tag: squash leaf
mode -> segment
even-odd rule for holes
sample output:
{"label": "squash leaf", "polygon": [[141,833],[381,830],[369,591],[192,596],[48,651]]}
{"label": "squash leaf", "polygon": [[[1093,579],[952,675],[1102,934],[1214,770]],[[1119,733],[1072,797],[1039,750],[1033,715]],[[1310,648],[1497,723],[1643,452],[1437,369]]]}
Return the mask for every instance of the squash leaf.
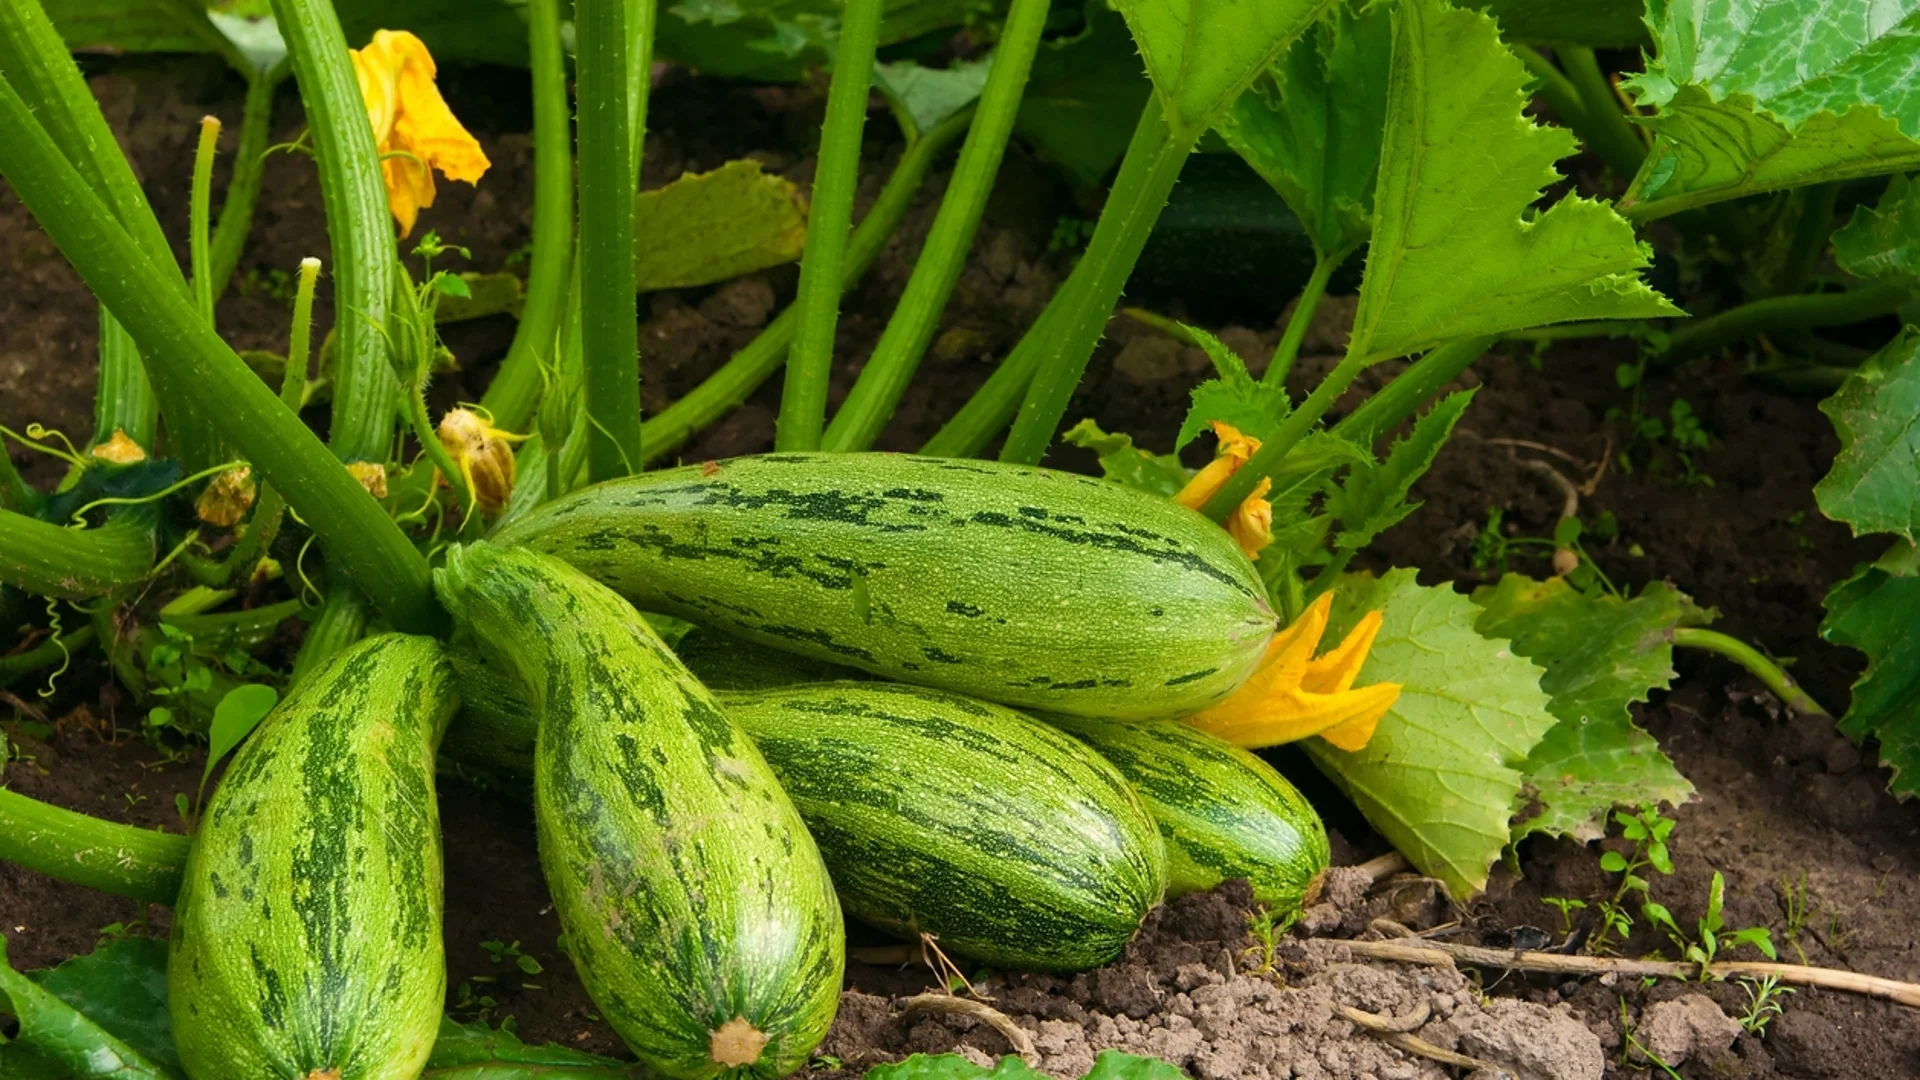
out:
{"label": "squash leaf", "polygon": [[1824,640],[1861,650],[1868,658],[1866,673],[1853,685],[1851,705],[1839,724],[1840,731],[1857,742],[1871,736],[1879,741],[1879,761],[1891,771],[1890,790],[1902,799],[1920,793],[1920,635],[1914,632],[1915,612],[1920,612],[1920,551],[1910,542],[1900,541],[1876,563],[1834,587],[1825,600],[1827,614],[1819,629]]}
{"label": "squash leaf", "polygon": [[1081,421],[1062,435],[1064,442],[1091,450],[1098,456],[1105,478],[1130,487],[1169,497],[1181,490],[1190,478],[1190,473],[1174,454],[1155,454],[1135,446],[1131,437],[1125,433],[1110,434],[1102,430],[1094,420],[1088,418]]}
{"label": "squash leaf", "polygon": [[1485,638],[1473,628],[1481,609],[1449,587],[1419,586],[1414,569],[1400,568],[1382,577],[1351,573],[1340,577],[1327,640],[1338,640],[1368,610],[1382,610],[1384,622],[1356,685],[1390,681],[1403,684],[1402,694],[1364,750],[1350,754],[1316,738],[1301,744],[1315,764],[1355,803],[1371,825],[1396,846],[1420,871],[1443,881],[1457,899],[1466,900],[1484,888],[1490,866],[1508,844],[1510,814],[1522,788],[1522,769],[1529,755],[1558,720],[1548,711],[1549,697],[1540,687],[1541,668],[1513,651],[1505,640]]}
{"label": "squash leaf", "polygon": [[[28,1077],[49,1076],[85,1080],[175,1080],[172,1072],[80,1011],[75,1003],[13,969],[7,962],[5,937],[0,934],[0,1010],[12,1014],[20,1028],[12,1042],[0,1044],[0,1075]],[[159,980],[125,978],[120,964],[109,957],[89,966],[89,974],[67,978],[67,993],[80,993],[84,1002],[104,1006],[111,1001],[117,1017],[123,1012],[117,1007],[133,1001],[132,1011],[145,1016],[150,1027],[156,1014],[164,1024],[164,998],[152,1001],[155,985],[164,996],[164,943],[155,940],[161,965]],[[150,959],[154,949],[146,945],[146,956],[133,959]],[[144,1013],[138,1007],[139,1000],[147,999]],[[116,948],[114,957],[131,951]],[[146,1038],[147,1045],[166,1045]],[[169,1024],[163,1031],[170,1043]]]}
{"label": "squash leaf", "polygon": [[648,1075],[644,1067],[552,1044],[529,1046],[508,1030],[491,1028],[481,1020],[466,1025],[444,1017],[421,1080],[530,1080],[535,1077],[553,1077],[568,1080],[635,1080]]}
{"label": "squash leaf", "polygon": [[1213,421],[1223,421],[1253,438],[1264,439],[1279,427],[1291,410],[1291,403],[1284,386],[1263,383],[1252,376],[1241,358],[1210,332],[1183,324],[1180,329],[1205,352],[1218,374],[1217,378],[1204,381],[1190,392],[1192,405],[1176,437],[1175,449],[1182,449],[1202,433],[1210,430]]}
{"label": "squash leaf", "polygon": [[1906,177],[1897,175],[1892,178],[1877,206],[1859,205],[1847,225],[1835,231],[1831,237],[1836,263],[1851,275],[1913,290],[1920,289],[1920,195]]}
{"label": "squash leaf", "polygon": [[1920,0],[1891,0],[1871,4],[1789,0],[1650,0],[1646,16],[1658,50],[1645,72],[1628,83],[1642,106],[1657,107],[1657,114],[1642,121],[1658,139],[1621,204],[1624,209],[1640,204],[1640,213],[1652,216],[1766,190],[1910,170],[1920,166],[1920,87],[1911,74],[1920,63]]}
{"label": "squash leaf", "polygon": [[1577,4],[1562,0],[1471,0],[1468,5],[1484,10],[1499,23],[1503,37],[1506,41],[1624,48],[1644,46],[1648,40],[1647,28],[1643,21],[1644,7],[1642,0],[1581,0]]}
{"label": "squash leaf", "polygon": [[1526,779],[1512,835],[1515,842],[1536,832],[1588,841],[1602,837],[1608,812],[1616,806],[1685,802],[1694,790],[1650,735],[1632,721],[1629,705],[1647,700],[1650,690],[1667,688],[1673,678],[1671,632],[1678,627],[1705,623],[1711,616],[1668,585],[1654,581],[1633,599],[1583,594],[1558,578],[1541,582],[1510,573],[1496,584],[1477,589],[1471,598],[1484,609],[1474,627],[1485,636],[1509,638],[1514,652],[1544,666],[1541,687],[1551,695],[1548,708],[1559,721],[1529,756],[1522,770]]}
{"label": "squash leaf", "polygon": [[1527,70],[1498,39],[1496,26],[1488,16],[1439,4],[1409,3],[1396,8],[1393,62],[1369,253],[1348,354],[1372,361],[1419,352],[1453,340],[1579,319],[1652,317],[1677,314],[1679,310],[1639,279],[1651,253],[1634,239],[1632,227],[1604,204],[1571,195],[1538,214],[1531,209],[1544,187],[1560,178],[1553,163],[1575,151],[1575,139],[1563,129],[1538,126],[1525,116]]}
{"label": "squash leaf", "polygon": [[1364,0],[1342,0],[1323,21],[1308,30],[1236,101],[1215,127],[1224,140],[1279,193],[1301,222],[1321,257],[1343,258],[1364,243],[1370,230],[1374,185],[1386,112],[1386,96],[1393,41],[1389,6],[1364,6]]}
{"label": "squash leaf", "polygon": [[758,161],[738,159],[705,174],[688,173],[658,189],[638,194],[636,204],[636,284],[640,292],[709,284],[797,259],[804,248],[807,204],[796,186],[782,177],[764,174]]}
{"label": "squash leaf", "polygon": [[1920,533],[1920,420],[1920,328],[1908,327],[1849,376],[1838,391],[1820,405],[1836,428],[1842,447],[1827,475],[1815,487],[1818,508],[1828,517],[1849,524],[1856,535],[1889,533],[1913,542]]}
{"label": "squash leaf", "polygon": [[1421,504],[1407,501],[1411,487],[1429,468],[1476,392],[1468,389],[1445,397],[1418,420],[1407,435],[1393,444],[1386,457],[1377,463],[1369,459],[1355,465],[1343,484],[1329,493],[1327,509],[1343,525],[1335,544],[1341,552],[1358,551],[1382,532],[1405,519]]}
{"label": "squash leaf", "polygon": [[874,86],[887,102],[903,130],[912,140],[961,110],[981,96],[992,62],[991,55],[978,61],[958,62],[948,68],[928,68],[911,61],[875,64]]}
{"label": "squash leaf", "polygon": [[1169,128],[1179,137],[1197,139],[1276,57],[1331,6],[1334,0],[1113,0],[1113,5],[1125,17],[1165,111]]}
{"label": "squash leaf", "polygon": [[1123,156],[1135,123],[1153,90],[1143,74],[1139,55],[1123,19],[1102,0],[1085,0],[1085,28],[1071,36],[1043,41],[1036,54],[1016,122],[1016,131],[1083,191],[1097,186]]}

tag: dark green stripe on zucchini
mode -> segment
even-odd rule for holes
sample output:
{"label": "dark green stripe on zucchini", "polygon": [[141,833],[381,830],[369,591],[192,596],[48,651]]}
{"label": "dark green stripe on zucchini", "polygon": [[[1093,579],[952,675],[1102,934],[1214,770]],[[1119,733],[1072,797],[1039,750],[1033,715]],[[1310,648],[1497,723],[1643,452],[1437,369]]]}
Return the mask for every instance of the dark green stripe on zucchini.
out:
{"label": "dark green stripe on zucchini", "polygon": [[328,1080],[414,1080],[433,1045],[445,996],[440,837],[433,781],[434,750],[456,703],[453,678],[437,641],[386,633],[346,649],[298,684],[242,746],[210,801],[194,841],[174,916],[167,976],[173,1027],[180,1056],[193,1080],[324,1077]]}
{"label": "dark green stripe on zucchini", "polygon": [[773,454],[650,473],[596,485],[547,504],[501,532],[498,542],[528,546],[568,561],[639,604],[766,645],[903,681],[1049,711],[1124,718],[1174,717],[1199,711],[1236,689],[1255,667],[1276,624],[1257,573],[1223,529],[1170,500],[1085,476],[1001,463],[888,454]]}
{"label": "dark green stripe on zucchini", "polygon": [[435,584],[464,633],[516,674],[539,718],[533,762],[535,808],[542,864],[576,967],[596,1007],[647,1066],[670,1077],[782,1076],[804,1065],[835,1015],[844,960],[844,930],[838,903],[815,843],[753,743],[724,714],[631,605],[578,571],[530,550],[478,545],[450,552]]}

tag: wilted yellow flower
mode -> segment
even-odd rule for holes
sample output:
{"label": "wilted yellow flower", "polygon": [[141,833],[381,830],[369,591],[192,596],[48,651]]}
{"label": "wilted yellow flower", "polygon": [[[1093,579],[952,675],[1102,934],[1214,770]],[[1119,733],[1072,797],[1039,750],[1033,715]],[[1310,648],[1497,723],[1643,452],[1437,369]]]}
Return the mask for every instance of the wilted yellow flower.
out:
{"label": "wilted yellow flower", "polygon": [[424,43],[410,32],[379,30],[365,49],[350,50],[359,85],[375,134],[391,211],[403,236],[410,233],[420,209],[432,206],[435,196],[434,167],[452,180],[476,183],[491,164],[477,142],[455,118],[435,85],[436,66]]}
{"label": "wilted yellow flower", "polygon": [[253,505],[256,497],[256,486],[252,477],[250,467],[242,465],[216,475],[195,501],[196,515],[205,523],[224,528],[235,526]]}
{"label": "wilted yellow flower", "polygon": [[440,442],[461,472],[468,488],[482,512],[489,515],[499,512],[506,504],[511,495],[515,479],[515,460],[511,444],[528,438],[498,429],[479,414],[463,408],[450,410],[442,419],[437,431]]}
{"label": "wilted yellow flower", "polygon": [[370,461],[358,461],[346,464],[346,469],[353,478],[377,500],[385,499],[388,494],[387,473],[384,464]]}
{"label": "wilted yellow flower", "polygon": [[146,460],[147,455],[143,448],[122,430],[116,429],[111,438],[93,447],[90,452],[93,457],[110,464],[121,465],[133,464]]}
{"label": "wilted yellow flower", "polygon": [[1340,644],[1317,659],[1313,654],[1328,625],[1333,594],[1325,593],[1291,625],[1274,636],[1255,674],[1226,700],[1186,719],[1188,724],[1244,747],[1266,747],[1318,735],[1342,750],[1356,751],[1368,744],[1380,720],[1400,696],[1400,684],[1378,683],[1356,689],[1352,687],[1383,621],[1380,611],[1367,613]]}
{"label": "wilted yellow flower", "polygon": [[[1201,509],[1260,448],[1260,441],[1244,434],[1223,421],[1213,421],[1212,426],[1219,442],[1216,458],[1195,474],[1174,498],[1176,502],[1196,510]],[[1239,506],[1225,524],[1236,542],[1250,559],[1271,542],[1272,507],[1265,497],[1271,487],[1271,479],[1263,478],[1258,486]]]}

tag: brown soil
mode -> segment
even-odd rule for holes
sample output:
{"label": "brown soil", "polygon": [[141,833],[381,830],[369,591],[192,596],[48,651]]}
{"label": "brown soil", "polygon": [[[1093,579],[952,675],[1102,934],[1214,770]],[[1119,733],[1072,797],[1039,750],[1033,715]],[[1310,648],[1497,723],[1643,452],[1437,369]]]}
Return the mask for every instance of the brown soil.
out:
{"label": "brown soil", "polygon": [[[1242,898],[1227,890],[1162,911],[1117,965],[1076,978],[992,974],[980,987],[1034,1037],[1044,1067],[1071,1076],[1107,1045],[1162,1055],[1202,1077],[1447,1075],[1334,1017],[1335,1002],[1394,1016],[1426,1002],[1425,1038],[1531,1077],[1577,1076],[1646,1074],[1624,1051],[1623,1009],[1641,1041],[1692,1049],[1678,1074],[1693,1077],[1903,1077],[1920,1075],[1920,1015],[1840,993],[1800,990],[1766,1034],[1716,1043],[1695,1001],[1664,1005],[1703,991],[1733,1016],[1746,1004],[1740,987],[1544,979],[1350,963],[1335,944],[1288,941],[1271,976],[1249,974]],[[1639,712],[1700,793],[1676,813],[1675,874],[1652,887],[1685,925],[1698,916],[1713,871],[1726,874],[1730,926],[1769,925],[1788,959],[1920,980],[1917,812],[1888,798],[1873,761],[1823,724],[1791,717],[1737,669],[1712,657],[1681,654],[1676,687]],[[1817,640],[1820,599],[1830,582],[1875,551],[1817,515],[1809,492],[1836,447],[1812,401],[1756,390],[1733,369],[1701,366],[1650,387],[1645,408],[1656,415],[1685,397],[1714,439],[1686,483],[1672,450],[1636,447],[1634,476],[1610,463],[1580,514],[1616,518],[1618,537],[1589,549],[1622,587],[1664,578],[1722,612],[1722,628],[1797,661],[1793,672],[1822,702],[1840,708],[1860,660]],[[1531,366],[1524,351],[1488,357],[1463,381],[1480,389],[1456,439],[1417,489],[1426,506],[1367,553],[1372,566],[1417,565],[1425,582],[1484,583],[1498,570],[1473,564],[1474,538],[1496,506],[1518,536],[1550,535],[1560,498],[1519,460],[1544,459],[1578,483],[1618,450],[1628,398],[1612,377],[1626,344],[1560,344]],[[620,1054],[561,956],[525,809],[452,781],[444,787],[450,1008],[460,1017],[513,1018],[522,1038]],[[1068,264],[1046,244],[1058,216],[1082,213],[1047,167],[1014,150],[937,343],[883,441],[907,449],[930,435],[1035,315]],[[116,820],[179,830],[173,797],[198,783],[199,751],[178,760],[130,735],[141,712],[84,662],[48,703],[17,686],[21,704],[60,718],[47,741],[24,739],[4,779],[22,792]],[[77,437],[89,430],[96,307],[12,194],[0,188],[0,424],[43,422]],[[812,94],[669,77],[655,98],[646,183],[748,154],[804,183],[819,103]],[[495,161],[479,190],[448,184],[421,224],[472,250],[474,268],[495,270],[527,242],[531,173],[524,75],[493,70],[450,73],[446,93]],[[241,88],[213,62],[166,60],[106,64],[93,82],[173,236],[183,236],[192,122],[208,110],[237,126]],[[1316,925],[1351,933],[1379,914],[1419,926],[1456,916],[1489,945],[1562,936],[1547,896],[1596,901],[1611,892],[1592,847],[1533,840],[1484,896],[1455,911],[1418,883],[1396,882]],[[646,404],[653,410],[695,384],[792,297],[795,271],[784,267],[722,286],[643,297]],[[325,248],[319,195],[310,161],[277,154],[237,288],[219,305],[222,330],[240,347],[282,347],[288,310],[272,275]],[[1166,449],[1205,357],[1119,318],[1089,369],[1073,411]],[[934,985],[925,968],[852,965],[843,1013],[824,1050],[851,1068],[918,1050],[1003,1054],[1005,1038],[969,1020],[896,1017],[898,999]],[[164,933],[166,914],[0,865],[0,924],[15,964],[35,968],[90,949],[112,922]],[[896,299],[937,202],[936,181],[845,309],[834,392],[843,395]],[[690,460],[756,451],[769,445],[777,386],[770,386],[685,449]],[[445,380],[435,392],[450,401],[482,386],[512,337],[505,317],[456,326],[448,341],[471,376]],[[1341,862],[1378,854],[1383,845],[1296,754],[1275,757],[1326,812]],[[1274,344],[1276,312],[1200,305],[1227,342],[1258,364]],[[1336,303],[1294,375],[1295,389],[1330,364]],[[482,941],[512,942],[546,966],[537,977],[492,960]],[[876,113],[865,160],[892,162],[899,146]],[[274,131],[282,139],[299,130],[298,104],[285,93]],[[1553,446],[1578,463],[1488,441],[1513,438]],[[1643,933],[1620,949],[1632,956],[1666,945]],[[1183,315],[1181,297],[1133,297]],[[1544,575],[1545,559],[1519,557],[1512,569]],[[1080,451],[1060,450],[1059,465],[1090,467]]]}

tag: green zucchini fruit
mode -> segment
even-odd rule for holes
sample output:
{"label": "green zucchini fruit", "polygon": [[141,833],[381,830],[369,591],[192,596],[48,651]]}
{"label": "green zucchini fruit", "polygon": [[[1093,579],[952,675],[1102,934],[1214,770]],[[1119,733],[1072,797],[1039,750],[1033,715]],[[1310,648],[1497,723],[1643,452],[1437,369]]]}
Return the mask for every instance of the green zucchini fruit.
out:
{"label": "green zucchini fruit", "polygon": [[435,1039],[445,998],[440,835],[433,781],[434,750],[457,701],[452,674],[437,641],[386,633],[355,644],[299,683],[241,747],[210,801],[192,845],[174,915],[167,976],[174,1035],[181,1059],[193,1080],[412,1080],[420,1074]]}
{"label": "green zucchini fruit", "polygon": [[844,961],[844,927],[831,882],[808,830],[751,740],[733,725],[631,604],[569,566],[536,552],[481,544],[450,551],[435,585],[458,625],[495,661],[512,668],[539,717],[533,764],[535,812],[542,864],[577,970],[598,1009],[647,1067],[680,1080],[724,1076],[782,1076],[804,1065],[835,1015]]}
{"label": "green zucchini fruit", "polygon": [[1164,893],[1163,845],[1147,809],[1116,769],[1080,742],[1019,712],[948,692],[880,682],[835,682],[718,695],[729,717],[752,736],[803,816],[822,851],[848,913],[903,936],[930,933],[942,949],[996,965],[1023,969],[1083,970],[1116,957]]}
{"label": "green zucchini fruit", "polygon": [[1084,741],[1116,766],[1142,798],[1157,823],[1166,848],[1169,896],[1208,890],[1225,881],[1244,878],[1251,883],[1255,900],[1276,912],[1297,912],[1314,892],[1331,859],[1325,827],[1313,807],[1277,770],[1249,751],[1176,721],[1128,723],[1051,715],[1044,718]]}
{"label": "green zucchini fruit", "polygon": [[761,645],[718,631],[695,626],[675,645],[675,652],[701,682],[715,691],[750,690],[788,686],[799,683],[865,679],[870,677],[860,670],[820,661]]}
{"label": "green zucchini fruit", "polygon": [[1256,667],[1277,623],[1257,573],[1223,529],[1166,498],[1071,473],[991,462],[876,453],[765,455],[645,474],[595,485],[545,505],[499,532],[497,542],[529,546],[573,564],[640,605],[760,643],[894,679],[1048,711],[1123,719],[1174,717],[1199,711],[1232,693]]}

